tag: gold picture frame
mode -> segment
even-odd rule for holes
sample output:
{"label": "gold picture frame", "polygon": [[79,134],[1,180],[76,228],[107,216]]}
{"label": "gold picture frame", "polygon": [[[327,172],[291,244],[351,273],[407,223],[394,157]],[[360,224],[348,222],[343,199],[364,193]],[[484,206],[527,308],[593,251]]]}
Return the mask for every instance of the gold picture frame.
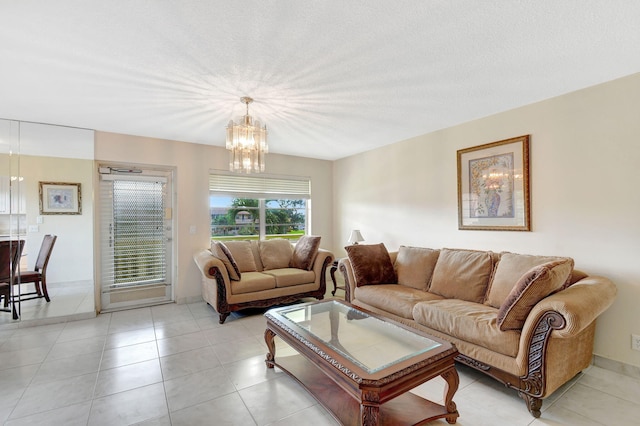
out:
{"label": "gold picture frame", "polygon": [[40,215],[78,215],[82,214],[81,183],[53,182],[39,182]]}
{"label": "gold picture frame", "polygon": [[529,163],[529,134],[457,151],[458,207],[458,229],[464,230],[531,231],[530,212]]}

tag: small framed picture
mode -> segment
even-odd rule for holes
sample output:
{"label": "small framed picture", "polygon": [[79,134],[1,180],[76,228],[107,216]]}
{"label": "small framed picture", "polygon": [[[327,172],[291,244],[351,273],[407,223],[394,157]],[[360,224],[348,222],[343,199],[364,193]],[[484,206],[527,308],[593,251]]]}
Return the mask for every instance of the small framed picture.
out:
{"label": "small framed picture", "polygon": [[518,137],[486,144],[457,151],[459,230],[489,230],[530,231],[529,151],[529,135]]}
{"label": "small framed picture", "polygon": [[51,182],[39,182],[40,210],[40,215],[78,215],[82,213],[81,192],[81,183]]}

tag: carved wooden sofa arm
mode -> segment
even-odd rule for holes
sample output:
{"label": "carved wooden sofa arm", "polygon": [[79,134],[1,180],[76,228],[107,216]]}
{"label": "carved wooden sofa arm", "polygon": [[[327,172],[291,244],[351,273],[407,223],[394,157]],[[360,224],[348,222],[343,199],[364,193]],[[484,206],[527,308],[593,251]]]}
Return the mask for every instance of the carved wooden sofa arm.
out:
{"label": "carved wooden sofa arm", "polygon": [[458,361],[480,370],[504,383],[508,387],[518,390],[519,394],[525,401],[528,409],[534,417],[539,417],[543,399],[592,363],[592,353],[584,348],[592,348],[595,331],[596,320],[614,301],[617,290],[615,285],[607,278],[589,275],[571,286],[540,301],[529,314],[522,330],[519,349],[516,361],[526,373],[518,377],[463,355],[458,357]]}

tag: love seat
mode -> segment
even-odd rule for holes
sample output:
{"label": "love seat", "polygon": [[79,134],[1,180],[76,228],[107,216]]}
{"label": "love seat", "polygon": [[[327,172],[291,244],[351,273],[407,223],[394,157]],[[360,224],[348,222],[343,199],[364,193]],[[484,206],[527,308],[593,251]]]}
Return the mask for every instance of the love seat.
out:
{"label": "love seat", "polygon": [[324,298],[326,287],[326,267],[333,262],[333,255],[330,251],[319,248],[320,236],[304,236],[294,246],[287,239],[274,239],[262,241],[244,241],[212,242],[211,248],[202,250],[194,255],[194,260],[202,274],[202,297],[219,313],[219,323],[223,323],[231,312],[249,308],[259,308],[292,302],[304,297]]}
{"label": "love seat", "polygon": [[388,252],[383,244],[373,245],[356,245],[345,247],[348,257],[341,259],[337,266],[345,278],[346,298],[353,304],[393,319],[454,343],[460,353],[457,360],[498,380],[510,388],[517,390],[534,417],[539,417],[543,399],[548,396],[591,363],[597,317],[613,303],[616,293],[616,286],[607,278],[589,275],[573,268],[574,262],[571,258],[457,249],[435,249],[401,246],[398,251]]}

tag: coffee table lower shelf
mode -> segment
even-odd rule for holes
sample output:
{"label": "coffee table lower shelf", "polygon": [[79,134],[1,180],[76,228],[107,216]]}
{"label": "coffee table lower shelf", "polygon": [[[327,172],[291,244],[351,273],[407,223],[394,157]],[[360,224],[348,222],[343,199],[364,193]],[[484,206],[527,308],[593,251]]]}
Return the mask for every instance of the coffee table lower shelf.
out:
{"label": "coffee table lower shelf", "polygon": [[[361,425],[361,405],[310,361],[301,355],[292,355],[290,356],[278,357],[274,365],[284,371],[296,380],[310,392],[318,402],[334,416],[342,425]],[[445,407],[411,393],[407,392],[379,406],[380,414],[379,420],[381,425],[421,425],[437,419],[444,418],[450,423],[454,423],[458,413],[449,413]]]}

